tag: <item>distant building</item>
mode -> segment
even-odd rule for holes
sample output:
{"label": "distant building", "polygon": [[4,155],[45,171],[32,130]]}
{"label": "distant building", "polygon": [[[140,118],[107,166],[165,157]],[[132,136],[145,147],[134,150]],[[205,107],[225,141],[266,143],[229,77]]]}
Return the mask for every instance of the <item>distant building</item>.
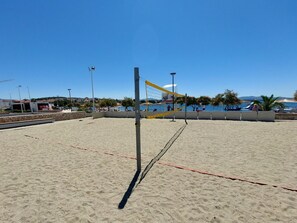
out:
{"label": "distant building", "polygon": [[[173,96],[174,95],[163,92],[162,95],[162,102],[165,103],[169,103],[171,104],[173,100]],[[168,85],[163,86],[163,88],[171,92],[172,92],[172,84],[168,84]],[[176,94],[177,91],[177,86],[178,85],[174,84],[174,90]]]}
{"label": "distant building", "polygon": [[0,100],[0,109],[6,109],[11,107],[12,101],[13,100],[1,99]]}
{"label": "distant building", "polygon": [[48,102],[37,102],[23,101],[19,101],[15,103],[12,103],[11,109],[14,111],[21,111],[23,108],[23,111],[30,112],[32,111],[33,112],[48,111],[53,110],[52,107],[52,105]]}

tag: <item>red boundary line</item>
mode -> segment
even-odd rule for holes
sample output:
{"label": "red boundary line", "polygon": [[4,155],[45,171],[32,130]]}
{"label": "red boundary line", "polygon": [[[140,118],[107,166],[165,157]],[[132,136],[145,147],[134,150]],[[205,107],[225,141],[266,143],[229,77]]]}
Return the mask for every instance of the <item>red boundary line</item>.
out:
{"label": "red boundary line", "polygon": [[[276,188],[280,188],[291,191],[296,192],[297,192],[297,189],[290,188],[288,187],[271,184],[254,181],[237,177],[226,176],[221,174],[217,174],[211,173],[204,171],[194,169],[183,166],[173,164],[169,163],[161,162],[162,161],[157,161],[158,164],[165,166],[173,167],[175,168],[189,171],[205,175],[213,176],[230,180],[237,180],[243,182],[245,182],[257,185],[264,185],[271,186]],[[126,156],[110,153],[104,152],[104,154],[114,156],[131,159],[136,160],[136,158],[134,157]]]}
{"label": "red boundary line", "polygon": [[[206,175],[222,178],[230,180],[237,180],[243,182],[245,182],[257,185],[264,185],[271,186],[276,188],[280,188],[291,191],[296,192],[297,192],[297,189],[291,188],[285,186],[281,186],[272,184],[264,183],[250,180],[237,177],[226,176],[221,174],[210,173],[208,172],[194,169],[183,166],[178,165],[164,162],[158,161],[157,162],[157,163],[164,166],[173,167],[179,169],[185,170],[201,174]],[[59,142],[57,144],[65,146],[69,146],[72,148],[78,149],[80,150],[89,151],[97,153],[102,153],[96,150],[89,149],[77,146],[72,145],[68,145]],[[111,156],[119,157],[129,159],[136,160],[136,158],[134,157],[123,155],[116,154],[108,152],[102,152],[104,153],[103,154]],[[38,137],[28,136],[30,135],[26,135],[24,136],[29,137],[35,139],[40,139]]]}

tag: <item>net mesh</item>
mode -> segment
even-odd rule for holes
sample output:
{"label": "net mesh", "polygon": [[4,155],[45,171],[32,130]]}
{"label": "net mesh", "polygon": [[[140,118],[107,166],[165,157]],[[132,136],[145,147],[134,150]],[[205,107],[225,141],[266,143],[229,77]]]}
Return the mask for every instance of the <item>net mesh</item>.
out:
{"label": "net mesh", "polygon": [[[185,106],[185,96],[176,92],[169,91],[169,90],[163,87],[161,87],[151,82],[146,80],[145,82],[146,94],[146,100],[144,104],[145,106],[146,104],[146,109],[147,113],[146,118],[150,119],[169,116],[175,113],[176,112],[183,110]],[[152,114],[150,112],[156,112]],[[174,107],[173,104],[173,100],[174,102]]]}

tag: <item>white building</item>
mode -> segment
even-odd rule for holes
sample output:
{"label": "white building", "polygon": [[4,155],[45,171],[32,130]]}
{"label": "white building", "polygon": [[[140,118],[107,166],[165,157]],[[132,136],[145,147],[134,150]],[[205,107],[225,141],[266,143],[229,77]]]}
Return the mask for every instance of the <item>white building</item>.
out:
{"label": "white building", "polygon": [[[173,99],[172,95],[164,92],[163,94],[162,92],[162,102],[167,103],[172,103],[172,99]],[[172,85],[173,84],[170,84],[163,86],[163,88],[171,92],[172,92],[172,86],[174,86],[174,91],[176,94],[177,90],[177,86],[176,84]]]}
{"label": "white building", "polygon": [[0,99],[0,110],[10,108],[12,103],[12,101],[10,100],[4,99]]}

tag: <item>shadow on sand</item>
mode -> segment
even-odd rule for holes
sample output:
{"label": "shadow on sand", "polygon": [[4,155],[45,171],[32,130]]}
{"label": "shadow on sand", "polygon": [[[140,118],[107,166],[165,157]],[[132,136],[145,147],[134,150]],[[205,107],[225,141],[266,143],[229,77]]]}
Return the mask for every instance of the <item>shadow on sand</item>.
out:
{"label": "shadow on sand", "polygon": [[139,171],[136,172],[127,190],[118,206],[118,209],[123,209],[125,206],[135,187],[137,187],[145,177],[150,170],[158,160],[160,160],[163,155],[164,155],[177,139],[181,134],[187,125],[187,122],[184,126],[180,127],[180,128],[166,144],[164,148],[160,151],[158,155],[154,157],[146,167],[142,173],[140,177],[139,181],[136,186],[136,183],[141,172]]}
{"label": "shadow on sand", "polygon": [[140,171],[136,171],[136,172],[130,184],[121,201],[118,206],[118,209],[123,209],[125,206],[127,202],[135,187],[137,181],[140,174]]}

